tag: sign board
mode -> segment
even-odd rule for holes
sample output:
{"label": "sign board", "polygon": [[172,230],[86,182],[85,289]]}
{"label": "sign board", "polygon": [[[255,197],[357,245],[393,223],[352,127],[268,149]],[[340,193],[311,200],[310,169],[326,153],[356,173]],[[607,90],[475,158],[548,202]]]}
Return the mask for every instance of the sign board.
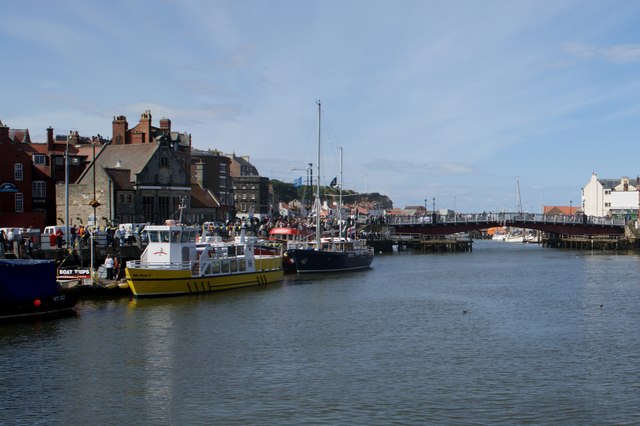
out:
{"label": "sign board", "polygon": [[17,193],[18,189],[15,184],[9,182],[5,182],[1,184],[0,185],[0,192],[7,193]]}

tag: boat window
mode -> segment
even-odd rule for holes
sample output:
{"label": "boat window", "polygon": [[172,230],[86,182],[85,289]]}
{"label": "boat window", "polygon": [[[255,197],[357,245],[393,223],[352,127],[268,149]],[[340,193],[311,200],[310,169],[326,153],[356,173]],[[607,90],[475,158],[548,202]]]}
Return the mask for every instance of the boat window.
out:
{"label": "boat window", "polygon": [[229,261],[227,260],[223,261],[222,261],[220,265],[221,266],[220,271],[221,269],[221,273],[228,273],[230,272],[230,268]]}
{"label": "boat window", "polygon": [[160,242],[169,242],[170,238],[169,237],[169,231],[160,231]]}
{"label": "boat window", "polygon": [[176,243],[180,242],[180,231],[172,231],[171,236],[171,243]]}
{"label": "boat window", "polygon": [[156,243],[159,242],[159,236],[157,231],[147,231],[147,233],[149,241],[150,242]]}

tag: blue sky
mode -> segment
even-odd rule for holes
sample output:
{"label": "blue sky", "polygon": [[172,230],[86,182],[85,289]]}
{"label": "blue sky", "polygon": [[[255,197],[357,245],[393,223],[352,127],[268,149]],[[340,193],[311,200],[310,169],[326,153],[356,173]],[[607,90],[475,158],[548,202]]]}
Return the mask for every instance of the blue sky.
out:
{"label": "blue sky", "polygon": [[326,184],[339,173],[338,146],[344,149],[344,188],[387,194],[397,207],[425,204],[469,212],[517,209],[516,181],[525,211],[539,212],[542,205],[579,205],[581,189],[595,171],[601,178],[638,177],[637,142],[640,132],[640,1],[472,1],[386,0],[120,1],[4,2],[0,16],[0,45],[2,49],[0,120],[11,128],[28,128],[34,141],[45,141],[46,127],[53,126],[57,135],[77,130],[83,135],[110,135],[113,116],[124,115],[133,126],[145,110],[151,110],[155,126],[163,116],[172,119],[172,129],[191,134],[194,147],[248,155],[263,176],[290,182],[303,174],[307,163],[317,163],[317,99],[323,108],[321,183]]}

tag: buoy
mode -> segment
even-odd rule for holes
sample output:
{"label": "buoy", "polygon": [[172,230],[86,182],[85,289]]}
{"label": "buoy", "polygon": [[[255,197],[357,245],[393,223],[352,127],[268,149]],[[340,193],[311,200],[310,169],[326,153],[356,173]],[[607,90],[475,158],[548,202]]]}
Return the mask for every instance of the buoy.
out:
{"label": "buoy", "polygon": [[35,299],[33,302],[34,306],[39,307],[41,304],[41,300],[39,299]]}

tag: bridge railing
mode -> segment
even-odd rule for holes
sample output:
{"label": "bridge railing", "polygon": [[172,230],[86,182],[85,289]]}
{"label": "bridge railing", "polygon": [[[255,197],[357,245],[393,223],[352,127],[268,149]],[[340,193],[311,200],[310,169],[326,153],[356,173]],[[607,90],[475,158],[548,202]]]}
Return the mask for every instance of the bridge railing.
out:
{"label": "bridge railing", "polygon": [[516,226],[520,223],[571,224],[608,226],[620,227],[625,225],[625,219],[590,216],[578,215],[551,215],[528,213],[494,213],[491,212],[487,213],[462,213],[443,215],[434,214],[419,216],[390,216],[387,223],[391,225],[421,225],[442,224],[469,223],[476,223],[480,224],[484,223],[491,224],[500,223],[505,225]]}

